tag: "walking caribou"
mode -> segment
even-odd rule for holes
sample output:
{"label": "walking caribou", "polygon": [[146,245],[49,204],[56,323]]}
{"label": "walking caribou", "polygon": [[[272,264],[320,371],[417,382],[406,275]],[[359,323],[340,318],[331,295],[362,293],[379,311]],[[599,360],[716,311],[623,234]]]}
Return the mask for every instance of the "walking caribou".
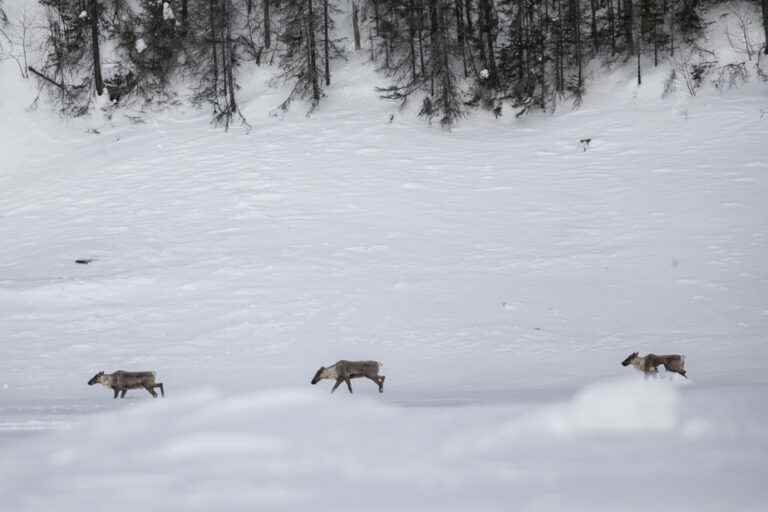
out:
{"label": "walking caribou", "polygon": [[657,355],[650,353],[645,356],[640,357],[638,352],[632,352],[621,364],[626,367],[630,365],[643,372],[646,378],[650,376],[658,376],[658,366],[663,365],[667,371],[677,373],[687,378],[685,367],[685,360],[684,356],[676,354],[668,355]]}
{"label": "walking caribou", "polygon": [[366,377],[378,385],[379,392],[383,394],[383,385],[385,380],[385,376],[380,376],[379,371],[382,365],[379,361],[353,361],[341,360],[329,367],[320,367],[315,374],[311,382],[313,385],[317,384],[320,380],[329,379],[336,381],[331,391],[333,393],[339,386],[342,382],[346,382],[349,392],[353,393],[351,385],[351,379]]}
{"label": "walking caribou", "polygon": [[156,398],[157,394],[153,388],[159,388],[164,398],[164,390],[163,383],[156,383],[156,378],[155,373],[150,371],[130,372],[120,370],[110,374],[106,374],[102,371],[93,376],[88,382],[88,385],[101,384],[114,390],[114,399],[118,398],[119,393],[121,398],[125,397],[127,390],[143,388]]}

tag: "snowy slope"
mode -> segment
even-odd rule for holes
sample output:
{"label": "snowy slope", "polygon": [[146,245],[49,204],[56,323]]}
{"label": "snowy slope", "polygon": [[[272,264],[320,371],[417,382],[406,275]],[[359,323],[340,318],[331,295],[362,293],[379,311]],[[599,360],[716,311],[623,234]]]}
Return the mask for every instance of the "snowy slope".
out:
{"label": "snowy slope", "polygon": [[[23,88],[2,104],[0,180],[0,326],[0,509],[73,511],[106,506],[114,510],[360,510],[645,510],[650,505],[682,510],[762,510],[768,495],[765,487],[768,296],[768,128],[766,87],[758,82],[723,94],[709,88],[694,98],[681,94],[659,99],[666,71],[650,72],[638,91],[629,68],[599,79],[580,110],[513,120],[477,114],[448,134],[375,99],[373,73],[355,59],[337,72],[334,87],[313,118],[296,109],[280,120],[264,114],[282,98],[258,72],[244,88],[244,110],[254,129],[225,132],[209,127],[207,113],[188,110],[141,115],[144,124],[132,124],[124,114],[66,122],[41,111],[26,114]],[[355,395],[308,384],[316,368],[344,357],[381,359],[387,379],[383,396],[370,382],[354,381]],[[85,385],[96,370],[155,369],[167,388],[164,401],[135,391],[115,402],[108,390]],[[646,381],[618,363],[632,350],[685,353],[690,379]],[[76,258],[93,258],[91,265],[75,265]],[[577,141],[593,138],[586,152]]]}

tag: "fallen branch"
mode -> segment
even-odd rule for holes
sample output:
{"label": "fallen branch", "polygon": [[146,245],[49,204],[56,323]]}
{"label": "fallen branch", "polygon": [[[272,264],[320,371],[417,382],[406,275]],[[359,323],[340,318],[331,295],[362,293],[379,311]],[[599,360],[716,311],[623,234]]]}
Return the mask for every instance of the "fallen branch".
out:
{"label": "fallen branch", "polygon": [[40,78],[53,85],[59,88],[66,93],[72,95],[65,84],[57,82],[49,77],[38,71],[31,66],[28,66],[28,70]]}

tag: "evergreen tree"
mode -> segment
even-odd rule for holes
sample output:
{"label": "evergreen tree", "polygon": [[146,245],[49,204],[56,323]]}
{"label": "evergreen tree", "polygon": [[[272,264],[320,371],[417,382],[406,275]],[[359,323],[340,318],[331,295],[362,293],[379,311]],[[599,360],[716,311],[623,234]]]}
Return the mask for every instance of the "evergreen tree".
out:
{"label": "evergreen tree", "polygon": [[432,119],[439,116],[441,126],[446,127],[452,126],[456,120],[464,115],[461,98],[461,92],[458,85],[458,78],[455,73],[454,64],[458,52],[449,35],[450,31],[447,23],[452,9],[449,0],[429,0],[430,33],[430,50],[431,96],[426,99],[418,115]]}
{"label": "evergreen tree", "polygon": [[149,0],[140,0],[140,11],[130,19],[128,23],[124,23],[120,33],[123,45],[129,55],[132,67],[147,95],[156,94],[165,89],[171,76],[176,69],[178,57],[181,50],[183,29],[181,21],[177,19],[171,3],[167,1]]}
{"label": "evergreen tree", "polygon": [[237,89],[236,72],[239,61],[234,33],[235,21],[240,13],[234,0],[197,0],[194,11],[205,15],[194,17],[194,22],[190,26],[194,31],[194,40],[187,43],[193,54],[193,61],[196,65],[199,81],[195,98],[197,102],[204,101],[213,107],[213,121],[228,128],[234,116],[238,115],[242,122],[248,124],[239,109],[236,94]]}
{"label": "evergreen tree", "polygon": [[452,22],[456,12],[455,3],[451,0],[409,0],[398,2],[390,2],[388,11],[397,14],[391,23],[392,28],[385,28],[384,22],[380,22],[380,32],[387,34],[390,56],[384,67],[394,84],[388,87],[378,89],[386,99],[400,100],[403,104],[416,92],[426,94],[418,114],[430,120],[439,118],[441,126],[449,127],[464,114],[462,95],[457,74],[464,55]]}
{"label": "evergreen tree", "polygon": [[41,71],[33,70],[36,75],[42,79],[42,83],[57,94],[65,112],[75,115],[80,115],[86,112],[92,91],[99,95],[105,91],[101,65],[100,44],[102,16],[107,6],[95,0],[40,0],[42,5],[47,6],[48,16],[48,35],[45,46],[47,51],[44,67]]}
{"label": "evergreen tree", "polygon": [[310,102],[310,113],[316,108],[322,98],[324,86],[331,85],[330,62],[336,58],[343,57],[344,52],[333,37],[333,21],[329,15],[337,10],[332,0],[297,0],[282,3],[280,9],[282,28],[279,40],[283,45],[280,61],[283,80],[293,83],[290,93],[280,106],[281,110],[287,110],[292,102],[298,98],[308,98]]}
{"label": "evergreen tree", "polygon": [[[391,85],[380,90],[382,97],[405,102],[416,93],[421,99],[420,115],[450,127],[468,108],[479,106],[500,115],[502,102],[512,105],[520,115],[533,109],[549,109],[562,98],[579,101],[586,88],[584,65],[610,47],[611,56],[636,59],[639,83],[643,59],[652,56],[657,66],[666,52],[673,55],[677,40],[692,42],[702,27],[700,0],[437,0],[349,0],[350,14],[355,51],[369,45],[374,65],[386,75]],[[339,0],[37,0],[47,7],[49,26],[46,64],[34,73],[62,98],[66,111],[84,112],[93,93],[108,91],[112,100],[130,93],[148,100],[171,94],[174,76],[197,81],[195,101],[212,104],[214,119],[227,127],[238,112],[237,77],[240,63],[249,59],[261,65],[263,55],[278,59],[282,77],[292,87],[280,107],[286,110],[295,98],[308,98],[312,112],[332,82],[333,60],[344,57],[333,22],[340,19]],[[100,49],[104,40],[117,52],[110,52],[109,76],[102,76]],[[768,22],[768,0],[761,0],[764,16]],[[364,40],[362,31],[367,29],[369,39]]]}

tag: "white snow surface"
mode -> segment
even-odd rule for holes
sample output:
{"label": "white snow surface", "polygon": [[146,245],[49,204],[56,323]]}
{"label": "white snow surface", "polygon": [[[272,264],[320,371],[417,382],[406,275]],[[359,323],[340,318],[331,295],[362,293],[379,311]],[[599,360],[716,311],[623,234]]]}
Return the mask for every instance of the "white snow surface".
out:
{"label": "white snow surface", "polygon": [[175,18],[171,5],[167,2],[163,2],[163,19],[166,20],[174,20]]}
{"label": "white snow surface", "polygon": [[[339,69],[320,109],[308,119],[299,105],[280,119],[264,114],[282,100],[282,92],[263,87],[268,73],[258,70],[243,84],[241,105],[253,129],[209,127],[207,112],[179,109],[162,113],[116,111],[78,120],[58,120],[44,109],[25,112],[35,93],[17,84],[7,61],[0,74],[0,252],[0,507],[8,511],[155,510],[295,510],[629,511],[660,507],[681,511],[763,511],[767,497],[768,355],[768,121],[765,85],[754,82],[738,90],[659,99],[665,72],[647,73],[641,88],[633,84],[631,67],[597,78],[580,109],[517,119],[476,113],[448,134],[378,100],[370,85],[380,80],[358,58]],[[308,383],[316,369],[342,358],[381,360],[387,377],[383,395],[369,381],[353,380],[355,395]],[[164,400],[131,390],[125,400],[112,400],[111,391],[85,383],[95,372],[119,370],[154,370],[167,389]],[[650,381],[618,363],[631,351],[685,354],[690,380],[665,375]],[[586,152],[578,142],[593,139]]]}
{"label": "white snow surface", "polygon": [[147,45],[144,39],[142,38],[138,38],[135,44],[135,48],[138,53],[142,53],[147,47]]}

